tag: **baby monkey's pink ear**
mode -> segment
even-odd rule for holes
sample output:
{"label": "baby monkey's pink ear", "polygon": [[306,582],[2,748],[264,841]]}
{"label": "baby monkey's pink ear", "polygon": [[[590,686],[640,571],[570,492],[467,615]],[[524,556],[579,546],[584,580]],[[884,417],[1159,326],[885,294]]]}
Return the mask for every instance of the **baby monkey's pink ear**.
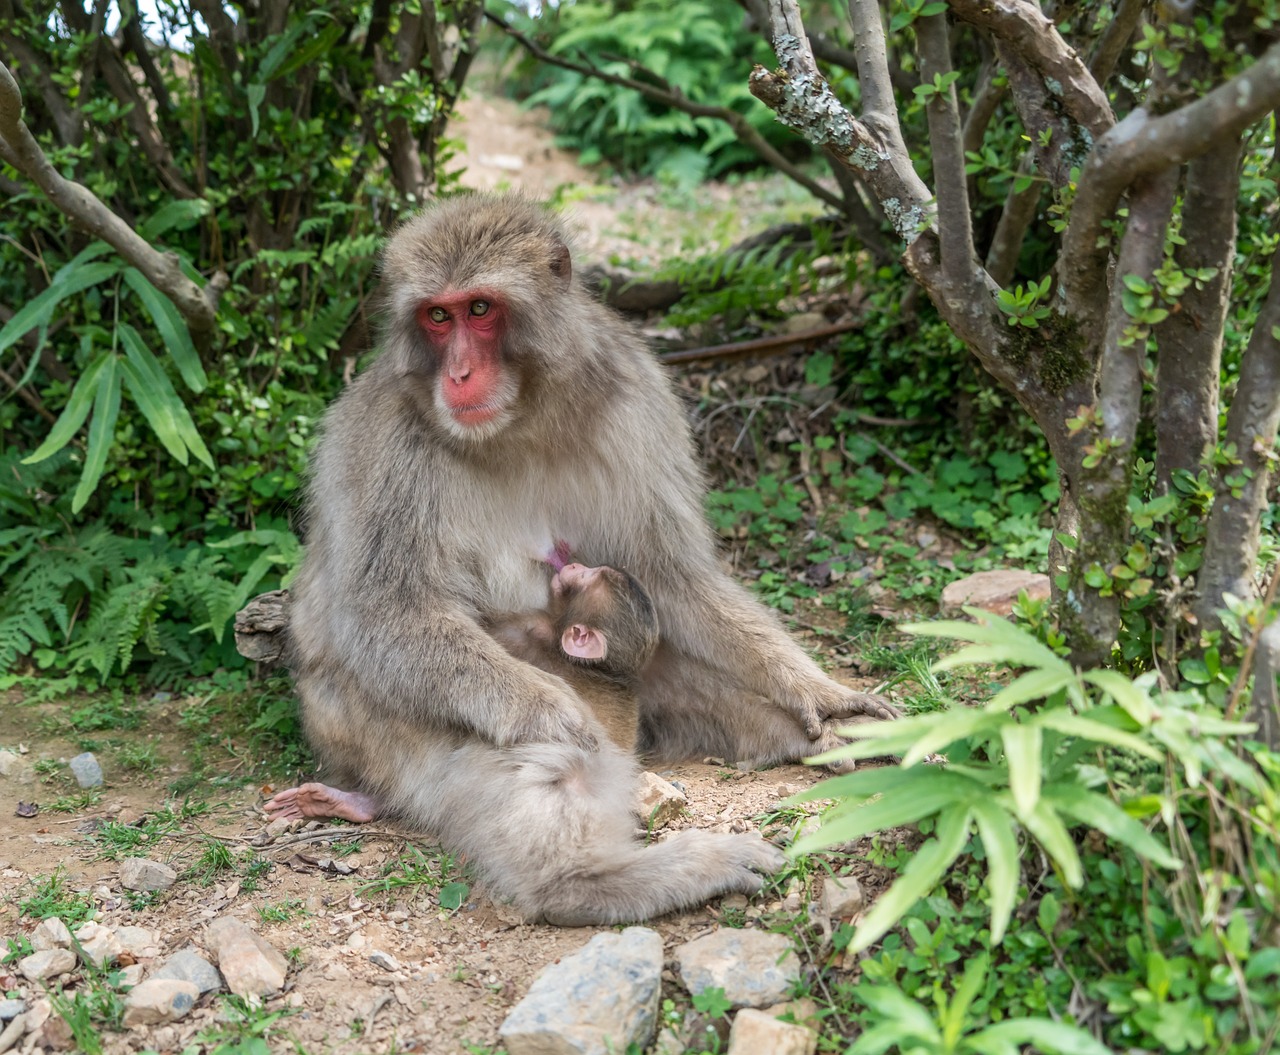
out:
{"label": "baby monkey's pink ear", "polygon": [[565,629],[561,638],[561,648],[566,655],[586,660],[596,660],[603,659],[607,652],[607,642],[605,636],[598,630],[582,624],[573,624]]}

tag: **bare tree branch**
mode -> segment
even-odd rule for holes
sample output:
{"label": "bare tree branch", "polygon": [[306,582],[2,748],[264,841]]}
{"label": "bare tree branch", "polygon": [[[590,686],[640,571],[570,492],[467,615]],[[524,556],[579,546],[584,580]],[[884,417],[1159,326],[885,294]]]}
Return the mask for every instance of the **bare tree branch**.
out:
{"label": "bare tree branch", "polygon": [[155,100],[158,113],[163,123],[170,125],[173,106],[164,80],[151,55],[149,44],[141,28],[141,19],[135,0],[124,0],[121,4],[121,33],[130,52],[134,55],[145,81]]}
{"label": "bare tree branch", "polygon": [[[853,32],[853,45],[863,106],[863,119],[870,124],[883,124],[881,131],[897,144],[905,145],[902,139],[893,82],[889,68],[888,53],[879,4],[873,0],[849,0],[848,8]],[[772,2],[771,8],[775,47],[779,38],[779,10]],[[793,33],[799,19],[798,10],[795,17],[787,19],[787,28]]]}
{"label": "bare tree branch", "polygon": [[1095,326],[1106,300],[1106,271],[1108,248],[1104,225],[1114,214],[1120,198],[1136,179],[1171,165],[1181,164],[1223,142],[1239,137],[1246,128],[1280,104],[1280,44],[1274,45],[1250,67],[1190,104],[1158,117],[1140,106],[1101,138],[1083,166],[1058,266],[1068,310],[1089,326]]}
{"label": "bare tree branch", "polygon": [[[943,90],[934,92],[926,106],[937,200],[937,217],[943,273],[949,286],[955,290],[967,290],[970,297],[982,298],[986,292],[977,277],[978,263],[973,239],[962,133],[954,84],[948,84]],[[946,80],[952,72],[946,14],[918,18],[916,26],[922,85],[933,86]]]}
{"label": "bare tree branch", "polygon": [[[902,139],[895,109],[864,122],[853,118],[833,94],[805,41],[803,23],[792,0],[770,0],[771,24],[775,49],[784,68],[774,73],[757,66],[750,75],[749,90],[777,113],[782,122],[853,169],[871,188],[901,238],[909,244],[932,223],[934,212],[931,193],[915,172]],[[885,91],[888,81],[882,46],[879,57],[866,54],[865,61],[871,76],[880,82],[872,95]],[[855,0],[873,9],[871,15],[860,10],[854,24],[873,24],[883,45],[877,6],[870,0]],[[864,52],[856,49],[861,64]]]}
{"label": "bare tree branch", "polygon": [[[1027,232],[1034,220],[1045,185],[1041,180],[1033,178],[1029,186],[1019,189],[1016,178],[1010,187],[986,256],[986,268],[995,284],[1006,288],[1016,274],[1016,267]],[[1029,150],[1023,153],[1018,170],[1018,177],[1034,177],[1036,170],[1035,152]]]}
{"label": "bare tree branch", "polygon": [[1120,0],[1119,4],[1093,50],[1089,60],[1089,70],[1098,84],[1105,85],[1113,73],[1120,58],[1137,28],[1145,6],[1145,0]]}
{"label": "bare tree branch", "polygon": [[51,119],[59,140],[63,145],[80,146],[84,137],[84,122],[79,112],[69,105],[62,89],[55,84],[45,59],[35,51],[24,37],[11,29],[19,20],[11,0],[0,0],[0,45],[12,60],[14,66],[29,86],[34,86]]}
{"label": "bare tree branch", "polygon": [[968,112],[965,117],[963,131],[963,145],[966,153],[977,152],[981,149],[987,128],[1001,101],[1007,93],[1007,83],[996,83],[997,66],[995,62],[987,62],[984,66]]}
{"label": "bare tree branch", "polygon": [[1186,272],[1213,268],[1215,276],[1202,284],[1194,283],[1182,294],[1175,311],[1156,327],[1157,355],[1156,409],[1156,477],[1159,490],[1168,491],[1175,468],[1196,471],[1217,439],[1221,351],[1230,292],[1237,223],[1236,213],[1243,142],[1239,140],[1191,161],[1187,168],[1182,220],[1183,243],[1175,251],[1176,264]]}
{"label": "bare tree branch", "polygon": [[22,119],[22,97],[17,84],[7,67],[0,63],[0,156],[39,187],[56,207],[81,228],[111,245],[155,286],[170,298],[186,320],[193,334],[205,334],[214,331],[216,301],[228,281],[225,275],[216,275],[203,290],[183,273],[176,254],[158,252],[84,186],[66,179],[54,169]]}
{"label": "bare tree branch", "polygon": [[[1273,256],[1271,284],[1266,301],[1257,318],[1242,361],[1237,392],[1227,413],[1226,442],[1235,445],[1240,464],[1220,473],[1206,531],[1204,563],[1198,574],[1199,593],[1195,611],[1201,627],[1210,629],[1219,624],[1215,611],[1224,607],[1226,593],[1246,598],[1254,594],[1262,510],[1272,478],[1270,470],[1276,459],[1275,443],[1280,417],[1280,341],[1276,336],[1280,322],[1280,273]],[[1234,485],[1226,478],[1246,476],[1242,484]]]}
{"label": "bare tree branch", "polygon": [[1054,24],[1032,0],[949,0],[951,11],[961,20],[988,30],[998,40],[1004,43],[1041,77],[1047,91],[1059,100],[1067,113],[1096,139],[1114,124],[1115,119],[1105,94],[1076,52],[1064,40]]}
{"label": "bare tree branch", "polygon": [[808,190],[820,200],[843,212],[846,206],[841,198],[819,184],[785,158],[738,112],[722,107],[697,103],[690,100],[677,88],[623,77],[554,55],[508,24],[499,16],[486,12],[485,17],[515,40],[538,60],[619,86],[634,90],[655,101],[695,116],[712,117],[726,122],[744,145],[756,151],[765,162]]}

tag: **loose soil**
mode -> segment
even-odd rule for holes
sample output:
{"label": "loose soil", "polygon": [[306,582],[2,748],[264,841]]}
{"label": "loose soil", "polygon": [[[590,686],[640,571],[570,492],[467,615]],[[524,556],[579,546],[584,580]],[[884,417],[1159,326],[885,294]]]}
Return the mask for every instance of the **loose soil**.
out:
{"label": "loose soil", "polygon": [[[418,835],[378,823],[361,826],[310,825],[269,835],[259,804],[274,789],[242,782],[252,766],[245,729],[222,729],[216,750],[205,741],[203,779],[193,793],[206,811],[134,851],[171,864],[181,873],[176,885],[144,905],[122,889],[103,824],[144,825],[163,808],[181,809],[183,798],[169,793],[192,769],[195,731],[179,717],[201,707],[200,699],[160,696],[142,704],[144,721],[136,730],[74,735],[65,732],[66,700],[30,705],[12,695],[0,705],[0,746],[22,751],[37,770],[0,779],[0,938],[28,935],[38,919],[21,908],[48,876],[61,874],[66,892],[92,900],[100,923],[153,928],[163,957],[191,943],[201,949],[205,924],[225,913],[246,921],[293,962],[285,991],[267,1002],[267,1009],[285,1012],[267,1035],[272,1049],[311,1052],[451,1052],[498,1047],[497,1026],[543,967],[582,946],[595,930],[530,925],[474,887],[458,909],[440,908],[438,884],[463,872],[382,892],[369,885],[417,850],[438,863],[439,849]],[[465,184],[482,188],[514,186],[542,198],[568,183],[582,188],[570,210],[586,260],[659,258],[689,236],[689,217],[683,209],[661,207],[653,186],[611,186],[556,148],[536,118],[503,99],[477,98],[464,103],[456,134],[465,138]],[[805,819],[794,810],[779,816],[778,801],[812,785],[822,774],[801,765],[748,773],[714,760],[658,770],[687,790],[688,810],[672,826],[736,832],[759,829],[781,842]],[[668,949],[722,925],[785,926],[818,890],[794,879],[749,902],[739,895],[653,922]],[[194,1043],[212,1051],[214,1034],[230,1029],[220,997],[207,996],[182,1023],[103,1035],[105,1052],[180,1051]],[[105,788],[86,796],[70,781],[64,762],[89,747],[107,772]],[[856,852],[833,861],[859,878],[870,897],[884,887],[887,875]],[[42,994],[7,965],[0,967],[0,989],[32,999]],[[726,242],[765,224],[748,209],[718,232]],[[201,864],[216,843],[229,849],[237,867],[211,873]],[[55,1032],[31,1034],[15,1050],[43,1050]],[[663,991],[685,1009],[689,1000],[669,971]],[[246,867],[255,854],[273,867],[253,878]],[[151,762],[129,771],[140,745],[150,745]],[[741,190],[711,187],[708,201],[727,200]],[[40,804],[35,816],[20,816],[19,803]],[[391,970],[370,958],[376,952],[390,954]],[[67,992],[90,984],[77,974]]]}

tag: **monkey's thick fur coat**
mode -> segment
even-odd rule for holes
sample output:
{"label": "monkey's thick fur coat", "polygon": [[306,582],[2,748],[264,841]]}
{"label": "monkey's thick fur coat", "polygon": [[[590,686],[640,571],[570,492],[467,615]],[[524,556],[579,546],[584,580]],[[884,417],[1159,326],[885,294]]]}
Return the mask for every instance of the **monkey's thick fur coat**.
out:
{"label": "monkey's thick fur coat", "polygon": [[[591,298],[572,277],[564,233],[548,213],[512,197],[469,197],[435,204],[393,236],[382,266],[388,316],[383,353],[330,409],[312,466],[306,559],[293,591],[292,657],[307,735],[323,764],[322,778],[372,793],[391,811],[467,856],[494,890],[531,916],[567,925],[640,920],[733,891],[754,892],[783,857],[757,836],[686,832],[649,847],[635,841],[631,802],[636,770],[564,682],[506,653],[479,625],[485,617],[542,607],[547,595],[546,555],[564,541],[578,562],[626,568],[647,585],[663,636],[639,686],[641,750],[658,759],[710,755],[763,762],[799,759],[839,743],[831,726],[853,714],[894,715],[885,701],[849,691],[826,678],[765,609],[724,573],[702,511],[703,488],[684,414],[661,368],[632,330]],[[442,350],[425,334],[417,313],[434,298],[463,290],[491,303],[502,323],[494,352],[502,377],[494,420],[465,428],[450,417],[443,396]]]}

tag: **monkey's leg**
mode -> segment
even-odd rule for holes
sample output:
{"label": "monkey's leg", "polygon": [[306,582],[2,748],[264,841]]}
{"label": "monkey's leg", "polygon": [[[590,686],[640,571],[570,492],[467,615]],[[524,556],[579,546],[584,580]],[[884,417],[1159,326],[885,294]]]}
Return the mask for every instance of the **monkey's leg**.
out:
{"label": "monkey's leg", "polygon": [[317,782],[313,782],[279,792],[263,804],[263,810],[280,818],[343,819],[356,823],[364,823],[376,819],[383,811],[382,803],[375,797],[358,792],[341,790]]}
{"label": "monkey's leg", "polygon": [[[835,729],[857,722],[842,714],[822,719],[814,738],[796,713],[773,705],[768,699],[745,689],[713,666],[665,647],[647,670],[640,692],[641,726],[640,753],[660,760],[673,761],[712,755],[734,762],[750,762],[756,765],[799,761],[843,744]],[[839,772],[853,768],[847,763],[835,767]]]}
{"label": "monkey's leg", "polygon": [[400,758],[397,771],[412,775],[413,787],[405,786],[406,798],[390,801],[399,813],[437,833],[446,849],[464,853],[497,896],[509,898],[527,915],[563,925],[605,924],[641,920],[702,903],[725,892],[758,892],[763,873],[777,871],[785,860],[779,851],[757,836],[688,832],[648,847],[637,841],[631,799],[635,784],[635,763],[611,745],[593,753],[566,745],[529,745],[503,750],[472,742],[445,755],[423,756],[415,768]]}

